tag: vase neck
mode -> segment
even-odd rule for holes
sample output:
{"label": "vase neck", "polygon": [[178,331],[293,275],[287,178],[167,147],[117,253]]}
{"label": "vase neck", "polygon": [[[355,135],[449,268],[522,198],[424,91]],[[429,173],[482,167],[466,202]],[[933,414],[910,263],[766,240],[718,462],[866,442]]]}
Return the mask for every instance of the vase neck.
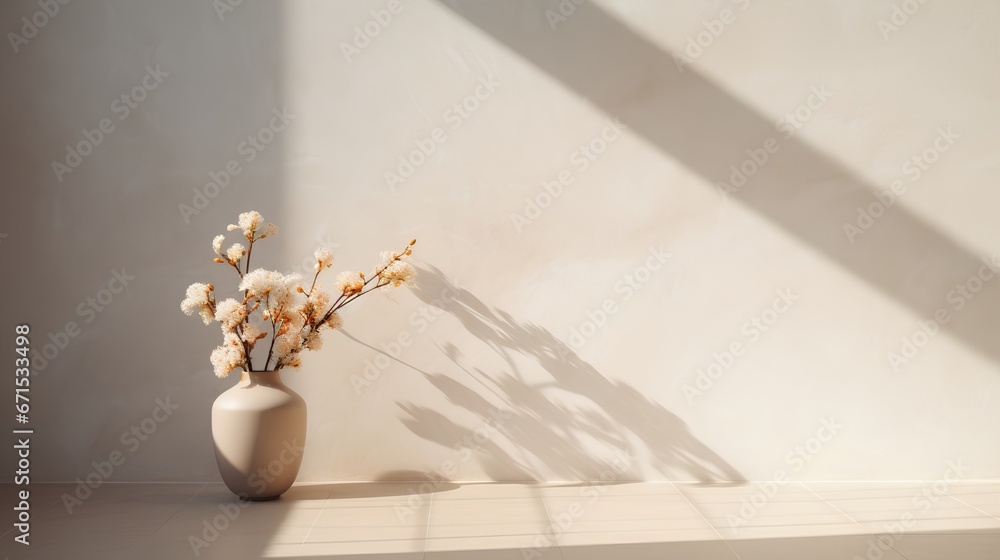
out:
{"label": "vase neck", "polygon": [[279,370],[265,371],[250,371],[242,370],[240,382],[242,384],[249,383],[267,385],[271,385],[282,384],[279,372]]}

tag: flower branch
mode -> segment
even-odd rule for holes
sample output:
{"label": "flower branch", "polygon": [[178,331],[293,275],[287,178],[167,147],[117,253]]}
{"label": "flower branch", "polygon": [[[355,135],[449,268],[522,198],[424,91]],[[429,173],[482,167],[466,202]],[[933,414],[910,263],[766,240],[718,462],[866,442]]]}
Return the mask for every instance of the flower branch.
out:
{"label": "flower branch", "polygon": [[380,262],[368,279],[363,272],[342,272],[336,279],[336,297],[331,304],[331,295],[322,288],[318,278],[324,269],[333,267],[333,255],[326,247],[315,251],[315,272],[308,290],[302,289],[300,276],[262,269],[250,270],[250,260],[255,243],[277,233],[276,225],[264,222],[259,212],[240,213],[238,223],[229,225],[228,231],[241,230],[247,242],[247,248],[237,242],[223,252],[224,234],[213,238],[214,262],[231,265],[241,277],[238,288],[243,294],[242,302],[231,298],[216,303],[213,285],[196,283],[188,287],[181,309],[188,315],[198,312],[205,325],[217,320],[222,325],[223,343],[212,352],[211,360],[217,376],[224,377],[237,367],[253,371],[252,353],[257,343],[269,335],[252,321],[258,310],[262,319],[271,324],[270,340],[264,370],[300,366],[300,355],[303,350],[319,350],[322,346],[322,330],[341,328],[343,323],[338,311],[348,304],[367,294],[388,286],[412,285],[415,270],[404,259],[412,254],[413,240],[400,252],[382,252]]}

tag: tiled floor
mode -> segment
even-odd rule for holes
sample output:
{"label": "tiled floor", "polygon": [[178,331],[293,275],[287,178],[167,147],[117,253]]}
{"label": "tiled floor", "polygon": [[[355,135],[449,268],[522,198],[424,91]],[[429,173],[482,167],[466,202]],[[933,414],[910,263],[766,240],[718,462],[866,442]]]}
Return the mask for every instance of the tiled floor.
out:
{"label": "tiled floor", "polygon": [[[70,509],[66,497],[76,490],[76,485],[37,485],[31,492],[31,547],[13,543],[14,529],[4,534],[1,554],[10,559],[234,559],[271,558],[397,560],[423,559],[612,560],[652,559],[725,560],[1000,560],[1000,482],[964,482],[941,486],[919,483],[793,482],[720,486],[663,483],[588,485],[446,484],[434,488],[428,483],[310,484],[296,486],[278,502],[240,503],[220,484],[123,484],[102,486]],[[4,504],[14,504],[14,487],[0,484]],[[5,530],[12,522],[9,512],[2,521]]]}

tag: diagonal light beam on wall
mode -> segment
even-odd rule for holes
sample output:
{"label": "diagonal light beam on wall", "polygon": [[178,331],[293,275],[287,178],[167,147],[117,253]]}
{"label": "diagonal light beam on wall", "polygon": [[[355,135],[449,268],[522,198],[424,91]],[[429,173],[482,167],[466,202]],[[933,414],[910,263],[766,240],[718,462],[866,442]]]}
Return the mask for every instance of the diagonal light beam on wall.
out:
{"label": "diagonal light beam on wall", "polygon": [[[874,203],[876,187],[795,136],[787,140],[775,131],[774,120],[738,100],[689,66],[679,71],[671,54],[645,39],[591,2],[579,6],[569,19],[553,30],[546,19],[547,4],[438,0],[448,8],[607,113],[619,118],[633,130],[713,184],[729,179],[731,167],[747,158],[746,150],[759,147],[766,138],[778,137],[781,148],[732,198],[747,206],[924,319],[932,318],[939,308],[952,309],[945,299],[947,293],[982,269],[981,255],[973,254],[941,231],[897,203],[852,245],[843,231],[843,222],[857,218],[857,209]],[[952,314],[952,321],[945,329],[953,336],[996,361],[1000,361],[1000,278],[987,284],[964,309]]]}

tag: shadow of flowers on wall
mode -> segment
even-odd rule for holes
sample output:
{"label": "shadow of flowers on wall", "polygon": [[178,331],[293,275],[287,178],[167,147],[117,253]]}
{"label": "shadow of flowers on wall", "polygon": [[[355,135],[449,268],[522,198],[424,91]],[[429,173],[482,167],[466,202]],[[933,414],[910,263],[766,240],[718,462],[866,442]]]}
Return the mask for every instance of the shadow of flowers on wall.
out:
{"label": "shadow of flowers on wall", "polygon": [[[537,325],[518,321],[506,312],[490,307],[432,266],[421,268],[413,292],[423,301],[453,316],[500,361],[482,355],[482,347],[462,349],[449,342],[437,348],[473,381],[466,383],[452,375],[424,371],[411,364],[458,409],[442,411],[413,403],[399,402],[405,425],[417,436],[456,450],[464,461],[474,453],[493,480],[631,481],[657,477],[650,469],[671,480],[694,480],[708,484],[740,483],[746,481],[733,467],[694,436],[680,418],[624,382],[609,379],[549,331]],[[484,362],[503,363],[503,367],[486,369],[475,364]],[[478,420],[471,423],[454,420],[470,414]]]}

